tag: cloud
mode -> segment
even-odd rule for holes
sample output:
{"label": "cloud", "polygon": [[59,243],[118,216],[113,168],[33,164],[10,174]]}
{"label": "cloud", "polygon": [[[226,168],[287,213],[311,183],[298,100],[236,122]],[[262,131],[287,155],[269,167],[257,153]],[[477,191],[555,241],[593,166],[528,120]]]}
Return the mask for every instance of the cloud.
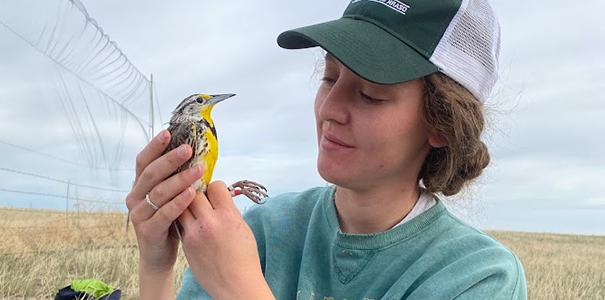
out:
{"label": "cloud", "polygon": [[[339,17],[348,1],[239,1],[219,2],[197,1],[86,1],[82,3],[143,74],[153,74],[163,122],[167,122],[173,108],[187,95],[198,92],[239,94],[216,107],[213,113],[218,130],[221,154],[214,177],[229,183],[241,179],[250,179],[265,183],[273,194],[325,184],[315,170],[316,143],[313,104],[317,83],[312,74],[321,52],[314,50],[287,51],[279,48],[274,40],[281,31]],[[541,0],[529,3],[518,1],[491,1],[500,19],[502,30],[501,76],[493,98],[487,103],[490,124],[486,136],[492,156],[492,163],[475,186],[460,197],[467,199],[456,208],[483,227],[500,229],[596,233],[599,221],[605,217],[602,185],[605,143],[600,137],[605,129],[605,102],[601,96],[605,83],[601,73],[605,68],[605,61],[600,58],[605,51],[605,25],[601,17],[605,2],[592,0],[580,6],[570,6],[566,3]],[[80,161],[84,158],[73,142],[73,135],[57,98],[35,101],[44,89],[54,89],[53,67],[44,67],[41,58],[0,27],[0,104],[9,109],[0,110],[4,124],[16,124],[0,127],[0,138],[42,150],[58,156]],[[112,185],[127,190],[132,182],[133,173],[121,172],[111,175],[101,171],[84,170],[0,144],[4,165],[98,185]],[[136,154],[145,143],[133,127],[126,130],[123,159],[119,164],[121,168],[132,168]],[[3,184],[25,189],[31,178],[7,175]],[[40,139],[30,140],[31,124],[43,124]],[[38,181],[33,188],[60,193],[65,186],[46,186]],[[135,108],[146,116],[145,101]],[[12,101],[17,93],[28,101]],[[114,198],[119,196],[99,193],[99,197]],[[245,200],[237,200],[242,207],[248,205]],[[114,137],[118,132],[112,131],[107,134]],[[96,109],[105,110],[103,103]],[[19,198],[0,193],[3,197]]]}

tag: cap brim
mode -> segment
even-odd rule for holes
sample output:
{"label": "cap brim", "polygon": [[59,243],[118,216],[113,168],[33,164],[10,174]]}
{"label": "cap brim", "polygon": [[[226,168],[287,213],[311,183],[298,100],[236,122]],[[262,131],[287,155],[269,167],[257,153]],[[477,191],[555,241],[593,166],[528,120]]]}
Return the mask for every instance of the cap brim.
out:
{"label": "cap brim", "polygon": [[279,35],[277,41],[280,47],[288,49],[298,49],[319,46],[331,54],[355,73],[366,80],[381,84],[392,84],[417,79],[438,71],[438,67],[433,64],[418,52],[386,31],[375,25],[366,21],[348,18],[342,18],[336,20],[295,29],[284,32]]}

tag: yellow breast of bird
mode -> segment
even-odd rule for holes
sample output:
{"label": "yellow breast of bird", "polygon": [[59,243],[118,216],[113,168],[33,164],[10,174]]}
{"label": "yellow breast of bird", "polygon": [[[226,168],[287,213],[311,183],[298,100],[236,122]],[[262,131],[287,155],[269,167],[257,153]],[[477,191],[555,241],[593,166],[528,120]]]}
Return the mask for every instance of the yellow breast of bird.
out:
{"label": "yellow breast of bird", "polygon": [[204,173],[201,179],[204,190],[211,181],[215,165],[218,158],[218,142],[216,137],[210,128],[204,127],[201,131],[200,137],[198,137],[198,145],[197,149],[199,149],[197,155],[197,163],[203,165]]}
{"label": "yellow breast of bird", "polygon": [[210,115],[211,107],[207,106],[200,111],[201,120],[190,124],[190,133],[188,138],[188,142],[192,147],[194,151],[193,156],[190,161],[189,165],[195,165],[200,164],[203,168],[203,175],[200,180],[195,182],[192,186],[199,192],[205,192],[208,185],[212,178],[215,165],[218,158],[218,142],[216,134],[216,130],[214,127],[214,123]]}

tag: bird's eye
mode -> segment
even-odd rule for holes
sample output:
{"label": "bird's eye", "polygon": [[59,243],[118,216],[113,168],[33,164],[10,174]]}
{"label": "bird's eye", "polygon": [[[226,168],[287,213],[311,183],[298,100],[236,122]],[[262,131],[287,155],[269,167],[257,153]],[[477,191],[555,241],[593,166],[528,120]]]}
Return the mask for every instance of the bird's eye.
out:
{"label": "bird's eye", "polygon": [[204,99],[200,97],[201,98],[197,98],[196,101],[198,103],[202,104],[204,101]]}

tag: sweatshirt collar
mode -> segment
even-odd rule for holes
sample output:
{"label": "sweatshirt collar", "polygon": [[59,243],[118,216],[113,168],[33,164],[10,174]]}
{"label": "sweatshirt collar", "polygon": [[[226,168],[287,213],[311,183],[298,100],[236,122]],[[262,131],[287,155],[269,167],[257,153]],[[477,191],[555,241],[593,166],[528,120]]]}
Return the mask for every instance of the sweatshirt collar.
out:
{"label": "sweatshirt collar", "polygon": [[409,221],[386,231],[366,234],[361,234],[343,233],[340,228],[333,199],[336,189],[334,185],[327,189],[322,198],[322,204],[328,225],[335,235],[334,240],[335,244],[343,248],[351,249],[368,250],[384,248],[413,237],[429,227],[441,216],[447,213],[446,208],[442,202],[442,200],[435,196],[436,204],[421,214]]}

